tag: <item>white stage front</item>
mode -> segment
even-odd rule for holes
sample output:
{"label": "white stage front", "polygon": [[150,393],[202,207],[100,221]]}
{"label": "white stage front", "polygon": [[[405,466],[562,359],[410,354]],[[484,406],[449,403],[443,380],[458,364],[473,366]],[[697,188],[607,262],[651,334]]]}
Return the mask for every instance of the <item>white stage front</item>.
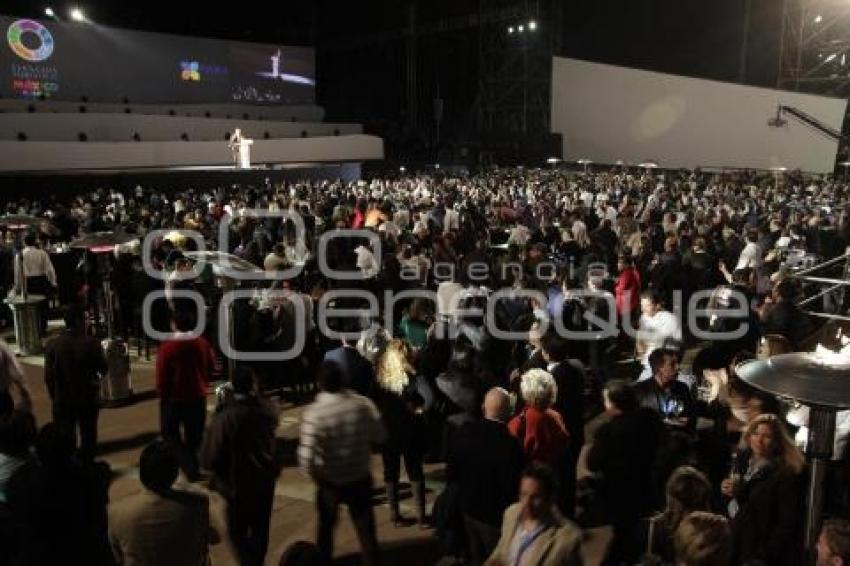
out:
{"label": "white stage front", "polygon": [[786,125],[780,128],[768,126],[768,120],[775,116],[778,104],[795,107],[840,132],[848,100],[766,89],[626,68],[556,57],[553,61],[551,116],[551,132],[563,135],[563,158],[568,161],[587,159],[600,163],[656,161],[663,168],[717,167],[767,169],[781,167],[819,173],[832,172],[839,142],[788,116]]}
{"label": "white stage front", "polygon": [[[233,167],[233,156],[227,142],[223,141],[193,142],[174,141],[166,142],[32,142],[0,141],[0,172],[72,171],[151,169],[163,169],[192,166],[208,167],[223,166]],[[285,164],[361,162],[384,159],[383,139],[368,135],[327,136],[326,137],[255,140],[252,149],[251,163],[256,166]]]}

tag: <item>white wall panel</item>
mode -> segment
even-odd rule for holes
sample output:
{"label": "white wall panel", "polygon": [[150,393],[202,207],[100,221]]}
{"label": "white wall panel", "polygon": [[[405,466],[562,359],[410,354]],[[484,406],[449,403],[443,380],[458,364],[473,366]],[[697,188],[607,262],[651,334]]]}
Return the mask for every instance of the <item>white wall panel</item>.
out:
{"label": "white wall panel", "polygon": [[554,58],[553,62],[551,131],[563,135],[563,158],[567,160],[590,159],[598,163],[614,163],[618,160],[634,163],[649,159],[669,168],[718,167],[768,169],[774,167],[798,168],[810,172],[833,171],[838,142],[790,117],[786,126],[779,128],[767,126],[779,104],[796,107],[836,130],[841,130],[847,100],[766,89],[632,69],[563,58]]}
{"label": "white wall panel", "polygon": [[[120,143],[74,142],[20,142],[0,141],[0,171],[51,171],[113,169],[224,166],[232,165],[232,154],[224,140],[217,142],[127,142]],[[354,162],[383,159],[383,139],[368,135],[344,136],[269,140],[256,140],[252,148],[252,165],[271,164],[337,162]]]}

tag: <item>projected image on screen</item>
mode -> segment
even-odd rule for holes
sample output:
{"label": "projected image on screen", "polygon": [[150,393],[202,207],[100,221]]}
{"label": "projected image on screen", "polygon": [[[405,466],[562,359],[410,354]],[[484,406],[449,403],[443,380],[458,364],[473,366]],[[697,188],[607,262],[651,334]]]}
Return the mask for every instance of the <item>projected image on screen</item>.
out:
{"label": "projected image on screen", "polygon": [[0,15],[0,47],[0,95],[30,99],[79,100],[84,97],[93,102],[113,102],[130,99],[138,103],[208,103],[241,102],[252,104],[313,105],[315,101],[314,49],[309,48],[237,42],[109,28],[92,24],[83,26],[55,21],[40,21]]}
{"label": "projected image on screen", "polygon": [[233,101],[284,104],[308,104],[314,101],[315,82],[312,50],[288,47],[281,47],[266,45],[232,45],[230,53],[232,75]]}

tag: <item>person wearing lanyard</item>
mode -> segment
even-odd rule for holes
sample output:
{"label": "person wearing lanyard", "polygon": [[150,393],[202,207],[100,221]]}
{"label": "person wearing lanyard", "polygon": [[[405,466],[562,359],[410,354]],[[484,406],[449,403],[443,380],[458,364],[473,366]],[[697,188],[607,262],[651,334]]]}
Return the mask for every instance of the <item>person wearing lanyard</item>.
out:
{"label": "person wearing lanyard", "polygon": [[578,527],[563,517],[557,508],[557,480],[553,470],[544,464],[535,463],[525,470],[521,478],[519,502],[510,506],[504,513],[501,535],[498,545],[486,562],[484,566],[570,566],[582,564],[581,547],[582,534]]}
{"label": "person wearing lanyard", "polygon": [[633,387],[640,405],[659,413],[667,425],[680,430],[693,431],[696,423],[694,402],[688,387],[677,379],[679,373],[678,352],[662,348],[653,351],[649,358],[650,365],[653,375],[652,379],[635,383]]}

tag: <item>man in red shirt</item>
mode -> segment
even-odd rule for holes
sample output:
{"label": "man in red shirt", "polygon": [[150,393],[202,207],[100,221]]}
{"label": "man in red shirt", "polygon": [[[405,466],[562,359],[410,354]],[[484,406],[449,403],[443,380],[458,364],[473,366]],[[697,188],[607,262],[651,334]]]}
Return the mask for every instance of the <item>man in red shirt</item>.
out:
{"label": "man in red shirt", "polygon": [[180,450],[183,469],[188,481],[196,481],[199,476],[198,454],[205,426],[207,385],[214,366],[214,355],[209,342],[201,336],[192,339],[188,332],[192,327],[190,315],[179,311],[173,312],[171,325],[175,337],[160,344],[156,361],[156,387],[160,402],[160,421],[162,437]]}

